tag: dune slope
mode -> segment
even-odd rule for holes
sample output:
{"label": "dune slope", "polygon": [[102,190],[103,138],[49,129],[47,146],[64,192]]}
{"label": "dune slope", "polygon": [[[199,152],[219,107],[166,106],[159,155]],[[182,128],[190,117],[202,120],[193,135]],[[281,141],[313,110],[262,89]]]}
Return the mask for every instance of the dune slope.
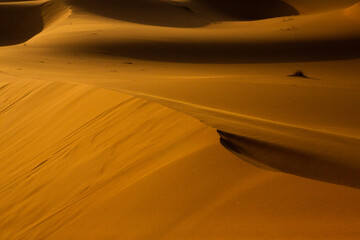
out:
{"label": "dune slope", "polygon": [[0,235],[2,239],[207,239],[285,239],[292,238],[331,239],[357,239],[360,234],[358,221],[360,192],[350,188],[317,182],[280,173],[262,170],[251,166],[229,153],[219,145],[216,131],[185,115],[157,104],[118,93],[82,85],[34,81],[2,82],[0,91],[1,165],[0,207],[2,225]]}
{"label": "dune slope", "polygon": [[173,161],[184,158],[216,143],[207,139],[217,136],[204,126],[189,117],[149,102],[120,94],[84,86],[29,81],[18,83],[1,82],[0,135],[1,157],[1,219],[2,225],[0,235],[2,239],[43,239],[48,235],[67,223],[81,212],[124,188]]}

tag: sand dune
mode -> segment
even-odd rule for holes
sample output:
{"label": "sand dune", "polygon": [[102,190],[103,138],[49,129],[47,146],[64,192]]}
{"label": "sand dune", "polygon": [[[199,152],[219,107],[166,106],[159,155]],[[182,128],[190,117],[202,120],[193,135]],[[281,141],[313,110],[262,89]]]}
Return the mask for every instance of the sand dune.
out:
{"label": "sand dune", "polygon": [[0,1],[0,102],[0,239],[273,239],[359,239],[360,135],[360,81],[360,2],[355,0],[268,0],[225,0],[117,0],[41,0],[35,1]]}
{"label": "sand dune", "polygon": [[[75,14],[62,25],[27,43],[29,47],[15,47],[3,51],[13,55],[25,51],[29,59],[24,59],[25,67],[14,73],[12,61],[4,71],[11,76],[30,76],[37,79],[81,82],[122,91],[153,100],[186,113],[222,131],[249,138],[275,144],[290,150],[284,155],[298,160],[295,154],[310,155],[307,159],[319,161],[324,174],[310,174],[287,169],[282,170],[303,176],[358,187],[357,173],[358,141],[359,128],[357,123],[359,118],[358,106],[353,103],[358,101],[358,69],[351,66],[358,64],[359,50],[359,21],[355,16],[359,8],[359,3],[347,8],[315,15],[278,18],[252,22],[221,23],[198,29],[181,29],[129,24],[115,20],[85,14]],[[308,78],[288,78],[300,65],[317,70],[317,74],[310,74]],[[221,66],[210,65],[214,69],[209,71],[209,63],[237,63],[239,68],[234,64],[223,71]],[[261,121],[250,128],[244,125],[242,116],[247,119],[260,119]],[[323,161],[332,165],[331,169],[344,167],[340,174],[345,180],[340,179],[337,174],[323,165]],[[142,5],[133,5],[126,1],[120,3],[119,7],[131,7],[136,11]],[[118,71],[111,70],[117,62],[121,65],[122,79],[118,80]],[[181,62],[194,64],[179,76],[179,69],[185,69]],[[347,65],[347,82],[342,81],[344,65]],[[275,123],[268,130],[260,130],[261,126],[268,123]],[[163,62],[168,62],[171,69],[164,73]],[[161,6],[174,7],[174,3],[160,2]],[[312,149],[314,138],[319,139],[317,149]],[[262,74],[263,69],[273,69],[273,74]],[[221,114],[228,111],[231,116],[241,116],[235,119]],[[146,73],[143,68],[153,68],[154,73]],[[74,59],[67,54],[74,55],[77,64],[70,64]],[[289,24],[293,30],[281,30]],[[59,73],[59,68],[65,69],[65,76]],[[294,167],[303,163],[293,160]],[[89,65],[97,66],[91,70],[85,67]],[[97,78],[98,74],[104,76],[105,80]],[[199,109],[214,109],[210,111],[199,111]],[[282,159],[276,169],[281,169]],[[307,171],[311,171],[312,166],[307,166]],[[329,72],[329,65],[335,70]],[[164,82],[160,79],[173,79]],[[139,62],[145,58],[148,62]],[[45,63],[47,69],[41,69]],[[150,0],[149,4],[158,3]],[[207,84],[204,91],[204,80]],[[37,59],[38,63],[30,63]],[[312,62],[326,60],[321,63]],[[49,60],[54,64],[46,64]],[[250,72],[245,68],[253,68]],[[189,78],[197,81],[189,82]],[[200,77],[200,82],[194,74]],[[179,85],[183,91],[178,91]]]}
{"label": "sand dune", "polygon": [[238,238],[255,239],[322,238],[328,234],[332,240],[345,237],[356,239],[359,235],[358,212],[359,191],[353,189],[314,181],[252,167],[229,153],[219,145],[216,131],[185,115],[153,103],[115,92],[82,85],[34,81],[2,82],[0,86],[1,111],[0,120],[2,132],[0,139],[1,153],[1,224],[0,236],[4,239],[190,239],[231,239]]}
{"label": "sand dune", "polygon": [[[356,58],[360,57],[359,46],[360,32],[359,21],[349,12],[355,12],[359,5],[355,5],[349,8],[315,15],[269,19],[265,21],[220,23],[199,29],[188,29],[145,27],[140,25],[136,28],[129,30],[126,24],[119,24],[99,18],[98,22],[103,24],[105,28],[101,30],[102,37],[87,39],[87,41],[79,41],[82,37],[84,29],[91,28],[91,25],[84,25],[81,32],[77,31],[78,28],[72,28],[72,35],[55,35],[56,39],[41,43],[59,47],[66,51],[83,55],[94,55],[104,54],[119,57],[125,57],[152,61],[194,63],[264,63],[326,61]],[[166,20],[166,13],[163,17],[159,16],[159,21],[170,24],[171,20]],[[174,16],[188,18],[186,11],[179,14],[170,14]],[[152,24],[145,19],[140,23]],[[138,16],[133,14],[129,11],[130,16]],[[98,31],[96,27],[90,30]],[[150,17],[155,13],[150,12]],[[127,14],[119,14],[120,17]],[[108,28],[111,22],[112,27]],[[124,19],[130,21],[134,20]]]}
{"label": "sand dune", "polygon": [[0,30],[1,34],[0,45],[9,45],[23,43],[39,33],[57,19],[63,15],[65,15],[68,7],[59,0],[53,0],[49,1],[45,0],[39,0],[37,1],[0,1],[0,23],[1,21]]}
{"label": "sand dune", "polygon": [[[19,83],[1,83],[1,94],[2,102],[0,119],[2,132],[0,140],[1,152],[1,217],[2,226],[0,235],[2,239],[42,239],[54,232],[91,206],[110,197],[109,193],[120,190],[173,161],[180,159],[214,145],[214,141],[205,140],[215,136],[211,131],[191,118],[140,99],[89,87],[66,84],[27,81]],[[136,125],[135,121],[144,117]],[[43,230],[43,224],[47,225]],[[96,192],[101,189],[102,193]]]}
{"label": "sand dune", "polygon": [[[127,93],[158,102],[162,104],[189,114],[209,125],[222,130],[218,131],[221,137],[221,142],[223,146],[243,159],[257,166],[313,179],[359,188],[360,184],[359,178],[360,168],[358,160],[360,140],[357,134],[358,128],[356,124],[348,129],[326,129],[326,123],[322,123],[323,130],[297,125],[293,125],[247,116],[212,108],[161,98],[157,96],[140,94],[132,92]],[[333,104],[330,111],[336,112]],[[345,127],[344,121],[341,126]],[[329,101],[330,96],[327,96]],[[223,131],[229,131],[229,133]]]}

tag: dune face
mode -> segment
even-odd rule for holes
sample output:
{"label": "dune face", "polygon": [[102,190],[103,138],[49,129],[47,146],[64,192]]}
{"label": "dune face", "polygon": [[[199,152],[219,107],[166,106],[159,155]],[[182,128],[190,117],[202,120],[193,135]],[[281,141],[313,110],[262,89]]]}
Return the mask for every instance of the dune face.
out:
{"label": "dune face", "polygon": [[68,3],[82,9],[104,16],[120,20],[144,24],[159,26],[192,28],[195,27],[202,27],[213,22],[243,20],[254,20],[284,16],[298,15],[298,13],[296,9],[280,0],[270,1],[263,0],[243,1],[230,0],[222,1],[216,0],[204,1],[200,0],[182,1],[141,0],[89,0],[68,0]]}
{"label": "dune face", "polygon": [[67,0],[69,4],[84,10],[92,12],[99,15],[124,21],[150,25],[169,27],[179,27],[183,28],[196,27],[202,27],[209,24],[209,20],[196,14],[189,9],[182,5],[177,5],[170,2],[155,0],[89,0]]}
{"label": "dune face", "polygon": [[[290,145],[261,141],[247,138],[243,136],[238,136],[219,131],[221,138],[221,144],[230,151],[251,163],[255,165],[312,179],[324,181],[353,187],[360,188],[359,173],[360,175],[360,168],[357,162],[359,152],[356,152],[356,148],[359,144],[359,139],[352,139],[348,140],[345,138],[337,140],[345,143],[340,151],[338,146],[335,153],[327,148],[333,144],[326,142],[326,148],[322,147],[321,144],[313,144],[313,147],[317,149],[312,151],[306,151],[311,146],[306,146],[305,149],[299,151],[299,142],[296,149],[291,143]],[[344,165],[341,159],[349,159]],[[292,161],[287,160],[292,158]]]}
{"label": "dune face", "polygon": [[105,239],[153,240],[314,239],[360,239],[360,67],[360,1],[356,0],[207,0],[56,0],[0,1],[0,183],[0,239],[52,240]]}
{"label": "dune face", "polygon": [[65,225],[83,212],[101,202],[121,190],[174,161],[187,158],[194,154],[204,155],[203,150],[212,147],[216,141],[216,135],[206,127],[190,117],[146,101],[121,94],[85,86],[60,83],[49,83],[38,81],[7,82],[2,81],[0,87],[1,106],[0,110],[1,182],[1,226],[0,235],[2,239],[44,239]]}
{"label": "dune face", "polygon": [[[160,41],[145,40],[138,39],[134,41],[128,41],[123,39],[97,42],[97,41],[85,43],[80,46],[70,44],[64,48],[69,52],[75,51],[83,54],[85,53],[90,54],[99,52],[103,54],[115,55],[150,61],[184,63],[201,63],[224,64],[243,63],[245,64],[258,62],[263,63],[270,63],[303,62],[307,62],[331,60],[341,60],[360,57],[360,38],[356,37],[355,39],[330,39],[324,42],[320,41],[310,42],[306,40],[300,41],[288,42],[283,44],[273,41],[257,43],[244,39],[240,42],[214,42],[204,44],[196,41],[192,42]],[[332,49],[331,53],[328,49]],[[277,57],[273,57],[275,53]]]}
{"label": "dune face", "polygon": [[43,27],[44,27],[39,6],[27,4],[25,5],[13,4],[9,5],[9,4],[0,3],[2,5],[0,9],[1,13],[1,23],[7,23],[5,24],[1,24],[0,29],[1,33],[0,45],[7,45],[16,44],[24,42],[42,31]]}
{"label": "dune face", "polygon": [[67,8],[60,0],[54,0],[44,1],[41,0],[37,1],[0,1],[0,29],[1,33],[0,42],[0,46],[17,44],[22,43],[28,40],[39,33],[52,22],[63,14],[66,14]]}

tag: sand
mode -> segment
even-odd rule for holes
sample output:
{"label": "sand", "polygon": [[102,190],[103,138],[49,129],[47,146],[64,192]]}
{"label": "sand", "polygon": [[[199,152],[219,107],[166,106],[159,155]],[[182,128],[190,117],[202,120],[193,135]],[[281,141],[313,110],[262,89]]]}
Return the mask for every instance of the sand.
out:
{"label": "sand", "polygon": [[0,1],[0,77],[0,239],[273,239],[359,239],[360,193],[360,93],[360,2],[355,0],[335,1],[286,0],[228,1],[92,0],[47,0],[43,1]]}

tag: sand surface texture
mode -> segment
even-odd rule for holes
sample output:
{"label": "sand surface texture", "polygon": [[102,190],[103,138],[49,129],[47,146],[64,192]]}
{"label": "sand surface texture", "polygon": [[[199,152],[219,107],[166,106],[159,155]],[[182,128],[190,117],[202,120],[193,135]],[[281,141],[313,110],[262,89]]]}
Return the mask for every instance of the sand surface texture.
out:
{"label": "sand surface texture", "polygon": [[36,0],[32,1],[0,1],[0,239],[170,239],[360,239],[360,2],[356,0],[172,0]]}

